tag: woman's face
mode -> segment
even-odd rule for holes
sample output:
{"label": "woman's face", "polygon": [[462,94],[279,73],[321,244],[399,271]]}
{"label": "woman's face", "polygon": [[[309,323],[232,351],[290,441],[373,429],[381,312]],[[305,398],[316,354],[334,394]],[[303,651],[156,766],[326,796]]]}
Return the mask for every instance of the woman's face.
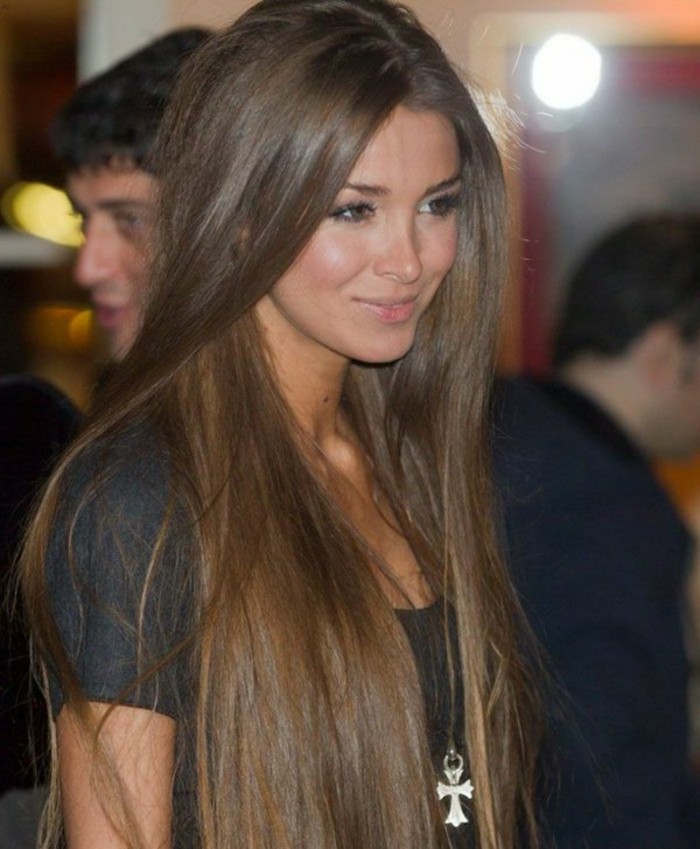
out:
{"label": "woman's face", "polygon": [[392,362],[407,353],[414,340],[417,325],[455,259],[457,239],[457,214],[461,191],[459,151],[453,127],[438,113],[418,112],[400,106],[368,144],[328,214],[296,262],[255,308],[278,363],[311,363],[320,358],[330,361]]}

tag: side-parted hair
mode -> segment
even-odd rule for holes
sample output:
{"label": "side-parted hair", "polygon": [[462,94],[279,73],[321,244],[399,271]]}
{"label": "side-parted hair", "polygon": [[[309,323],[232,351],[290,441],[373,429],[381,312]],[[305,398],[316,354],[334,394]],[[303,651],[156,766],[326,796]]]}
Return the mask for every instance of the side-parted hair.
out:
{"label": "side-parted hair", "polygon": [[186,28],[173,31],[149,43],[100,74],[79,85],[54,118],[50,128],[50,139],[54,153],[68,171],[107,165],[113,162],[127,162],[145,170],[149,168],[147,161],[151,153],[159,126],[177,77],[186,59],[210,35],[210,31],[200,28]]}
{"label": "side-parted hair", "polygon": [[[172,498],[187,509],[193,522],[164,523],[163,537],[197,547],[189,565],[198,612],[183,650],[195,653],[196,709],[187,732],[196,743],[199,844],[206,849],[309,846],[320,849],[431,849],[448,845],[427,745],[424,709],[410,646],[372,571],[385,566],[358,535],[332,495],[333,470],[319,474],[320,457],[294,420],[274,374],[253,307],[292,265],[330,209],[364,147],[399,106],[442,114],[454,129],[460,153],[463,187],[456,260],[419,325],[414,345],[403,359],[382,366],[351,364],[341,403],[374,476],[435,593],[455,609],[458,626],[477,843],[483,849],[510,849],[536,843],[532,795],[538,710],[523,655],[521,617],[495,541],[490,483],[488,414],[502,286],[507,274],[506,200],[499,152],[472,95],[435,41],[407,8],[384,0],[263,0],[198,49],[182,75],[166,116],[151,166],[164,175],[158,256],[144,326],[87,430],[52,482],[35,522],[26,552],[24,584],[39,651],[60,672],[73,703],[80,703],[45,602],[42,547],[57,510],[63,479],[78,456],[140,422],[155,431],[169,462]],[[150,570],[168,569],[155,552]]]}
{"label": "side-parted hair", "polygon": [[639,217],[625,223],[604,236],[581,258],[570,279],[555,339],[553,361],[559,367],[580,354],[591,353],[612,357],[620,355],[655,322],[668,321],[674,324],[685,341],[692,341],[700,332],[700,215],[696,213],[665,213]]}

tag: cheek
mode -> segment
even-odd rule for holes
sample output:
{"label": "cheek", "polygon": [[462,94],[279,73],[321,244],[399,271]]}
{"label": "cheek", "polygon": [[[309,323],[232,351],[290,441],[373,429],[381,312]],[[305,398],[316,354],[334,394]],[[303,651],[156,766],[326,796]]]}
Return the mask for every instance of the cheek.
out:
{"label": "cheek", "polygon": [[456,227],[454,227],[432,243],[424,255],[423,262],[424,268],[434,280],[436,284],[440,283],[453,266],[457,255],[458,239]]}
{"label": "cheek", "polygon": [[294,275],[298,285],[313,287],[319,295],[325,290],[336,288],[356,276],[365,265],[365,256],[357,242],[348,235],[334,233],[332,238],[329,234],[319,233],[302,255],[295,269]]}
{"label": "cheek", "polygon": [[696,450],[700,445],[700,430],[700,386],[695,378],[692,385],[687,386],[685,394],[680,403],[677,407],[674,415],[675,421],[675,427],[679,430],[684,430],[684,437],[692,439],[694,443],[691,449]]}
{"label": "cheek", "polygon": [[125,253],[123,267],[125,272],[124,274],[125,286],[134,292],[143,290],[148,284],[150,276],[152,256],[150,250],[138,249],[132,247],[128,253]]}
{"label": "cheek", "polygon": [[444,247],[444,259],[448,272],[454,263],[456,258],[458,245],[458,234],[456,224],[452,229],[448,239],[446,239]]}

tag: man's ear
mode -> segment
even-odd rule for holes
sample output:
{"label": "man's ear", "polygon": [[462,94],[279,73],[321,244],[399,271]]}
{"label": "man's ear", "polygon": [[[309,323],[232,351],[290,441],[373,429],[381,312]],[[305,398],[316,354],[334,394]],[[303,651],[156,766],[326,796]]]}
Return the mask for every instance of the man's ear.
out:
{"label": "man's ear", "polygon": [[685,361],[685,346],[677,328],[672,322],[663,320],[652,323],[630,347],[629,354],[641,376],[650,387],[658,391],[676,385],[683,370]]}

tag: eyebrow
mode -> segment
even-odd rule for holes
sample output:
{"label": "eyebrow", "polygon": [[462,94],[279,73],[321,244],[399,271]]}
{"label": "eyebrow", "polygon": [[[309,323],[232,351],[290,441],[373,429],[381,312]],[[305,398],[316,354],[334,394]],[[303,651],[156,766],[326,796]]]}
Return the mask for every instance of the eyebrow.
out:
{"label": "eyebrow", "polygon": [[[152,209],[154,204],[147,201],[136,199],[106,199],[96,203],[95,208],[100,211],[115,212],[121,212],[136,209]],[[69,195],[69,200],[75,212],[81,215],[85,215],[86,211],[78,202]]]}
{"label": "eyebrow", "polygon": [[[367,184],[347,183],[342,188],[355,191],[373,197],[380,197],[388,195],[391,192],[386,187]],[[461,182],[461,174],[457,174],[430,187],[424,192],[424,197],[453,187]]]}

